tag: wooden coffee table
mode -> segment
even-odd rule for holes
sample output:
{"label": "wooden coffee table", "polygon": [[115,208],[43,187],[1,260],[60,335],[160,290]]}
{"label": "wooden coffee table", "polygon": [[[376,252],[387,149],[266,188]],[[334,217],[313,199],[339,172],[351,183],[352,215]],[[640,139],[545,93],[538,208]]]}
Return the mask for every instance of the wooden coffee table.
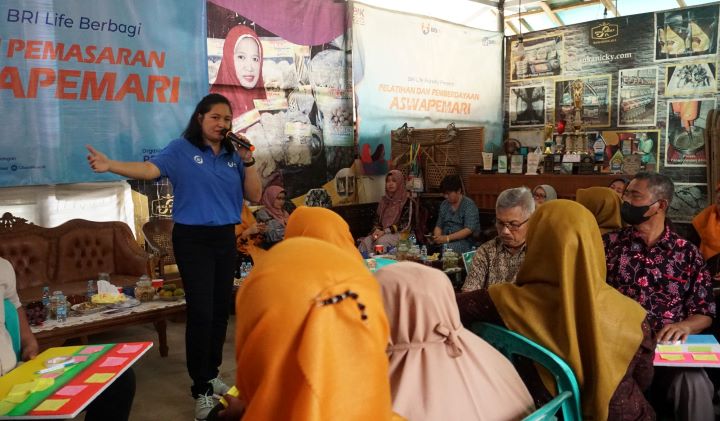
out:
{"label": "wooden coffee table", "polygon": [[167,336],[166,331],[168,318],[184,315],[186,307],[185,300],[181,299],[177,301],[154,301],[143,303],[136,307],[130,308],[114,314],[95,313],[95,314],[70,317],[66,322],[60,323],[53,320],[46,321],[42,326],[32,326],[32,331],[38,342],[41,351],[54,346],[62,346],[68,339],[79,338],[83,344],[87,344],[87,336],[127,326],[149,323],[153,323],[158,333],[159,350],[162,357],[166,357],[168,353]]}

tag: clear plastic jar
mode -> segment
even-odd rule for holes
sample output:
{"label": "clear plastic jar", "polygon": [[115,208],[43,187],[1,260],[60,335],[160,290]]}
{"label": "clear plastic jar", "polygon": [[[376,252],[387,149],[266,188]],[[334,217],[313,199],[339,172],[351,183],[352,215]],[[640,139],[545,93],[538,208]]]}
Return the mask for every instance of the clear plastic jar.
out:
{"label": "clear plastic jar", "polygon": [[134,291],[136,299],[142,302],[145,302],[153,300],[155,294],[155,290],[152,286],[151,280],[142,279],[137,282],[136,286]]}

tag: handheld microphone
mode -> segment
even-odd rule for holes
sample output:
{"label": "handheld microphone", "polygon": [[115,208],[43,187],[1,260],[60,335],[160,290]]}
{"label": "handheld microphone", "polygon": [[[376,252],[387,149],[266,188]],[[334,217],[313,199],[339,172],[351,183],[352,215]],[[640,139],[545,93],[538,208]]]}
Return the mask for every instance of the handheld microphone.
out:
{"label": "handheld microphone", "polygon": [[242,137],[237,135],[228,129],[223,129],[223,136],[229,140],[236,145],[251,151],[255,151],[255,146],[249,143],[243,135]]}

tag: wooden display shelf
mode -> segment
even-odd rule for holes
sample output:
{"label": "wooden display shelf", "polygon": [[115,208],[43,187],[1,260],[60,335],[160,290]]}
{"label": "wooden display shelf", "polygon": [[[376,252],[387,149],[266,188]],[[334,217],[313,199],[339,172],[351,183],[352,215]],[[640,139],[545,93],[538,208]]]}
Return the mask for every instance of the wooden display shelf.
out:
{"label": "wooden display shelf", "polygon": [[608,186],[612,180],[623,176],[615,174],[589,175],[566,175],[546,174],[533,175],[511,174],[474,174],[469,176],[466,188],[467,196],[474,200],[479,209],[494,211],[496,201],[499,194],[506,189],[525,186],[531,189],[539,184],[548,184],[556,190],[559,198],[574,200],[577,189],[595,186]]}

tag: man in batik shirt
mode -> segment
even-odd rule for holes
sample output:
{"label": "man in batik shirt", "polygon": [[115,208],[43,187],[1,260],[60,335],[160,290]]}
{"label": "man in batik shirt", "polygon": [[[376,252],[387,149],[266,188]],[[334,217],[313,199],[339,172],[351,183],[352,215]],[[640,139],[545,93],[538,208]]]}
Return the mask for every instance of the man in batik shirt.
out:
{"label": "man in batik shirt", "polygon": [[507,189],[499,194],[496,203],[496,214],[495,223],[498,235],[480,246],[475,253],[467,276],[461,291],[466,292],[488,287],[494,284],[514,281],[525,256],[525,245],[528,228],[528,221],[535,209],[535,204],[530,190],[526,187]]}
{"label": "man in batik shirt", "polygon": [[[674,194],[674,185],[668,177],[657,173],[638,173],[624,191],[621,212],[623,219],[629,226],[618,231],[607,233],[603,237],[607,262],[607,282],[624,294],[640,303],[648,312],[647,317],[659,343],[673,343],[686,340],[688,335],[700,333],[710,326],[715,313],[715,307],[710,277],[701,254],[695,246],[672,231],[666,223],[666,213]],[[713,386],[704,370],[699,368],[679,368],[657,367],[652,388],[657,413],[667,413],[660,405],[670,406],[678,420],[714,420],[712,400],[714,391]]]}

